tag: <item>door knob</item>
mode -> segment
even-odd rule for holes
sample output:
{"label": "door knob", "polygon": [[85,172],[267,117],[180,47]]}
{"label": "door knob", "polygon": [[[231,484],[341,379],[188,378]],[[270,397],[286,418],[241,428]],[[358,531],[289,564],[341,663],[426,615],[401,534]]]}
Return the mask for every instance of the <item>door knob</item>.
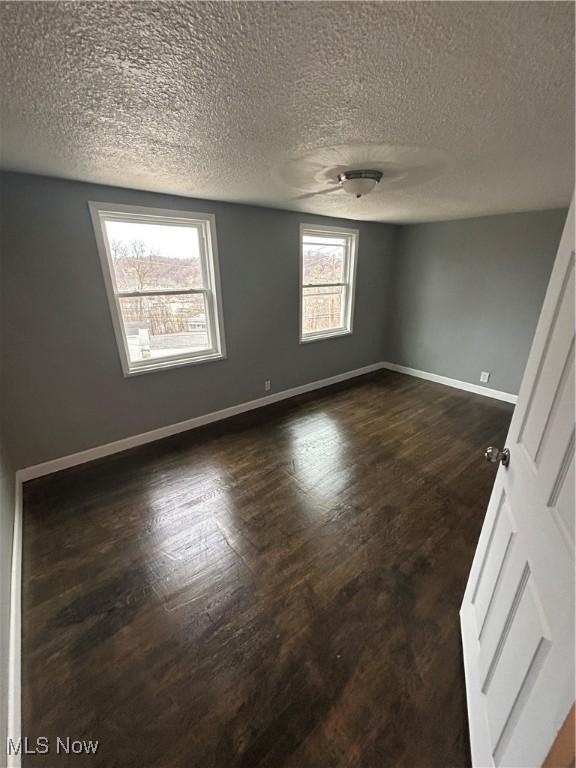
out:
{"label": "door knob", "polygon": [[491,463],[496,463],[500,462],[504,467],[508,467],[510,460],[510,452],[508,448],[504,448],[502,451],[495,447],[492,446],[487,448],[484,455],[487,461]]}

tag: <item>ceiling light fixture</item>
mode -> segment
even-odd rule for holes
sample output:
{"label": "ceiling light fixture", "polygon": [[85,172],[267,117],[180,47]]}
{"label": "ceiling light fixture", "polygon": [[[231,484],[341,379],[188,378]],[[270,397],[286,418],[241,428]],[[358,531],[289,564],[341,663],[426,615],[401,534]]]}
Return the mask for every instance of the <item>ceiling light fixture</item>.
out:
{"label": "ceiling light fixture", "polygon": [[383,173],[376,170],[353,170],[343,172],[338,174],[338,181],[346,193],[359,198],[371,192],[381,180]]}

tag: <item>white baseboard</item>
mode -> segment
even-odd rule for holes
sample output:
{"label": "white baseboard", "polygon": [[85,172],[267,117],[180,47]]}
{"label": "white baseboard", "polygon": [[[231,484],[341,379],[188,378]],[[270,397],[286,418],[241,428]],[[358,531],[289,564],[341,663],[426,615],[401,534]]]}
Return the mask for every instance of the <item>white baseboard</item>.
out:
{"label": "white baseboard", "polygon": [[18,476],[21,483],[31,480],[171,436],[284,400],[382,369],[387,369],[511,403],[516,403],[518,396],[466,382],[388,362],[380,362],[330,377],[272,394],[223,409],[109,443],[18,470]]}
{"label": "white baseboard", "polygon": [[24,482],[123,451],[240,414],[309,392],[382,369],[384,363],[376,363],[367,366],[262,397],[258,399],[242,403],[217,411],[129,437],[56,459],[24,468],[18,471],[19,481]]}
{"label": "white baseboard", "polygon": [[[16,472],[15,493],[15,505],[13,535],[10,593],[9,657],[8,662],[8,716],[7,731],[8,737],[17,743],[21,736],[21,594],[22,572],[22,483]],[[21,764],[20,754],[7,755],[7,768],[19,768]],[[1,746],[8,752],[8,744]]]}
{"label": "white baseboard", "polygon": [[491,398],[515,404],[519,396],[513,394],[466,382],[440,375],[419,370],[389,362],[383,362],[382,367],[386,369],[406,374],[414,377],[431,381]]}

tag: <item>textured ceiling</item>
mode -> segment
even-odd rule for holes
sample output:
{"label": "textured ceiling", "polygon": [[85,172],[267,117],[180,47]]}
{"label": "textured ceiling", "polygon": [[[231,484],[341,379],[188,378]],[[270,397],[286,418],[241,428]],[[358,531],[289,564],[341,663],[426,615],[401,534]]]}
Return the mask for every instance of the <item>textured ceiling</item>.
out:
{"label": "textured ceiling", "polygon": [[[1,4],[2,168],[198,197],[244,202],[345,217],[389,221],[424,221],[557,206],[569,203],[574,171],[574,5],[569,2],[240,2],[10,2]],[[333,186],[334,168],[370,164],[385,170],[385,179],[373,194],[358,201]]]}

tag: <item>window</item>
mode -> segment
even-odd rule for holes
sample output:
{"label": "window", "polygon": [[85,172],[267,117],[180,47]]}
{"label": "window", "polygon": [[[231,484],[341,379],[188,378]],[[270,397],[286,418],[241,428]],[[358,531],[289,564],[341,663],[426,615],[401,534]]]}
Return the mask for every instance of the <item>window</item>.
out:
{"label": "window", "polygon": [[90,207],[124,374],[129,375],[225,357],[214,217],[210,215],[113,205],[91,202]]}
{"label": "window", "polygon": [[358,231],[330,227],[301,225],[301,319],[300,342],[312,341],[352,333],[356,259],[358,242]]}

